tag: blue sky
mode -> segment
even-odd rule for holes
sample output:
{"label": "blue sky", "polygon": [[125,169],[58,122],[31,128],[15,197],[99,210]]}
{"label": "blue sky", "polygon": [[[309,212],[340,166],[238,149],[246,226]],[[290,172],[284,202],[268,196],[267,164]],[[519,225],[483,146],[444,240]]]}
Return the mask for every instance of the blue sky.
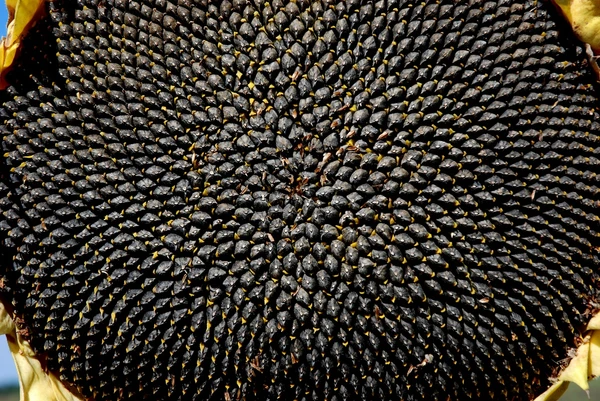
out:
{"label": "blue sky", "polygon": [[0,387],[8,385],[14,385],[18,384],[17,380],[18,380],[15,367],[13,361],[12,357],[8,349],[8,345],[5,336],[0,336]]}
{"label": "blue sky", "polygon": [[4,5],[0,5],[0,32],[3,36],[5,33],[6,29],[7,11],[5,6]]}

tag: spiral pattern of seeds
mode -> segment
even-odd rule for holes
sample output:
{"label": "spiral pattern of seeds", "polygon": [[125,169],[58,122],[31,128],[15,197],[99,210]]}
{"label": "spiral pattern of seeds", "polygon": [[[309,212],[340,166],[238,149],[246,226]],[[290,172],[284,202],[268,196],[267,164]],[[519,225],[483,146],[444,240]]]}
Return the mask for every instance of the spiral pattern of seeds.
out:
{"label": "spiral pattern of seeds", "polygon": [[97,400],[151,399],[156,400],[527,400],[545,390],[577,342],[598,294],[600,123],[598,96],[585,54],[550,5],[539,0],[408,1],[260,0],[58,0],[47,3],[47,16],[29,33],[17,64],[7,78],[12,85],[0,95],[0,130],[4,155],[0,182],[1,294],[15,312],[20,328],[47,367],[86,398]]}

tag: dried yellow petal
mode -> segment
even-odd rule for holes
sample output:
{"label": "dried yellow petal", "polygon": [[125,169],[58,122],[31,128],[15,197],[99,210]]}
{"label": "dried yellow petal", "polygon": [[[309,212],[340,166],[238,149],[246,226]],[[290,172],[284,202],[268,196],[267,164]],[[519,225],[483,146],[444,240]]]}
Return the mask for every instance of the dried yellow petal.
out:
{"label": "dried yellow petal", "polygon": [[4,89],[8,84],[6,81],[6,74],[10,69],[14,62],[22,40],[28,31],[43,14],[45,1],[43,0],[8,0],[7,5],[9,16],[6,36],[0,43],[0,89]]}
{"label": "dried yellow petal", "polygon": [[21,401],[79,401],[80,399],[69,391],[55,376],[44,369],[28,343],[21,338],[10,315],[0,301],[0,335],[5,334],[8,341],[9,349],[12,355],[17,371],[19,379],[21,397]]}
{"label": "dried yellow petal", "polygon": [[600,1],[596,0],[553,0],[554,4],[559,8],[572,27],[574,32],[582,42],[589,44],[595,52],[600,51]]}

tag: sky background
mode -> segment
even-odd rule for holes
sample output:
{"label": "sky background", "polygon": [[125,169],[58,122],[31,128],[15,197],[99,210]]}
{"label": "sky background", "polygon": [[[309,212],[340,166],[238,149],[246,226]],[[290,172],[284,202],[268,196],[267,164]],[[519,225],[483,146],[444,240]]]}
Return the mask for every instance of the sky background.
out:
{"label": "sky background", "polygon": [[0,336],[0,387],[11,385],[16,385],[18,381],[15,367],[13,361],[12,357],[8,349],[8,345],[5,336]]}
{"label": "sky background", "polygon": [[[17,384],[17,377],[15,368],[9,351],[7,342],[5,336],[0,336],[0,387],[4,386]],[[7,11],[3,0],[1,5],[0,3],[0,36],[4,36],[6,29]]]}

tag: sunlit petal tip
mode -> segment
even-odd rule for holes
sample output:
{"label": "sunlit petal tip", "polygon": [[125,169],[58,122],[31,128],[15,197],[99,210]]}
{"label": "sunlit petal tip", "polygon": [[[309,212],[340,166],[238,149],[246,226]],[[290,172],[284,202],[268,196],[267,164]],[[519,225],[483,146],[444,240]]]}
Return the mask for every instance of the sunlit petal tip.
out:
{"label": "sunlit petal tip", "polygon": [[44,15],[45,7],[44,8],[45,0],[7,0],[6,4],[8,11],[8,21],[6,37],[0,43],[0,89],[5,89],[8,85],[6,79],[6,75],[15,62],[17,54],[20,49],[21,42],[31,27]]}

